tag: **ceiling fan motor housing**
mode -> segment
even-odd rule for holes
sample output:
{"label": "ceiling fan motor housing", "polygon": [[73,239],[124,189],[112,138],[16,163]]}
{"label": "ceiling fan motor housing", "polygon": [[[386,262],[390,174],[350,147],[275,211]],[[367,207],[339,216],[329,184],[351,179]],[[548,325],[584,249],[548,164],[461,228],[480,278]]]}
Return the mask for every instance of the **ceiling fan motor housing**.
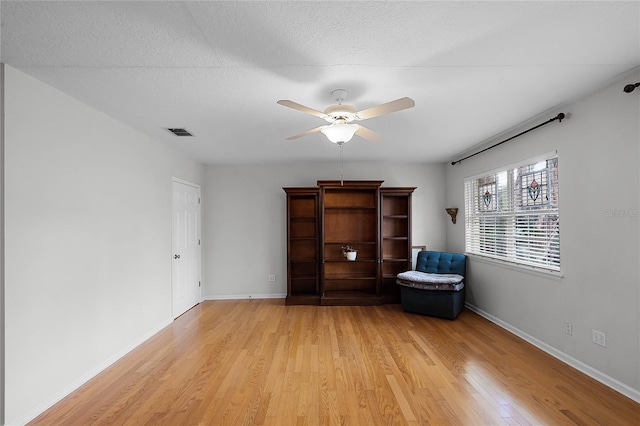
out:
{"label": "ceiling fan motor housing", "polygon": [[327,107],[323,112],[328,115],[325,119],[328,123],[333,123],[339,120],[343,120],[346,122],[351,122],[357,118],[355,109],[352,105],[339,104]]}

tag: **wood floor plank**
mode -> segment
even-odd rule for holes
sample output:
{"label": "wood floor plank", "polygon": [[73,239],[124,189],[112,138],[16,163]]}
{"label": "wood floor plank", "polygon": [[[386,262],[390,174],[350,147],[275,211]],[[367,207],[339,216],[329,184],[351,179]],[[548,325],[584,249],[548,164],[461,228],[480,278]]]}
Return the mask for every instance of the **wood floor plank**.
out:
{"label": "wood floor plank", "polygon": [[388,375],[387,378],[390,387],[391,387],[393,394],[405,420],[408,422],[414,422],[416,418],[412,409],[398,382],[396,377],[392,375]]}
{"label": "wood floor plank", "polygon": [[410,425],[537,425],[541,424],[636,425],[640,416],[640,405],[590,378],[466,309],[455,321],[404,313],[399,305],[357,307],[343,306],[285,306],[282,300],[251,300],[209,301],[201,303],[30,423],[34,425],[103,425],[124,424],[173,425]]}

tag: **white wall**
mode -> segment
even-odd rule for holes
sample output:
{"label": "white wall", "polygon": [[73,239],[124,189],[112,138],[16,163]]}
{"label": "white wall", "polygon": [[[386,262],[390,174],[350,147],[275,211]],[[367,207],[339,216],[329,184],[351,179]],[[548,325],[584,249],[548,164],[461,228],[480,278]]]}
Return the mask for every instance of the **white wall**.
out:
{"label": "white wall", "polygon": [[[510,269],[471,258],[468,265],[468,283],[467,302],[494,320],[635,399],[640,400],[640,243],[640,201],[639,147],[640,139],[640,93],[625,94],[622,89],[625,84],[640,81],[640,75],[634,74],[606,88],[533,121],[532,125],[545,121],[560,112],[568,113],[569,117],[560,124],[555,122],[457,165],[446,167],[447,205],[460,207],[458,225],[447,226],[448,250],[464,252],[463,178],[554,150],[558,151],[561,224],[561,265],[564,278],[559,280]],[[592,343],[592,328],[606,333],[607,347],[603,348]],[[573,335],[565,335],[565,320],[573,324]],[[526,125],[512,135],[532,126]]]}
{"label": "white wall", "polygon": [[171,321],[171,177],[175,176],[198,183],[202,183],[203,167],[66,95],[6,65],[5,70],[5,208],[6,244],[5,253],[6,331],[6,421],[10,424],[27,421],[124,353]]}
{"label": "white wall", "polygon": [[4,232],[4,154],[4,65],[0,62],[0,426],[5,424],[4,396],[5,394],[5,334],[5,290],[4,280],[5,274],[4,269],[4,249],[5,245]]}
{"label": "white wall", "polygon": [[[203,198],[205,203],[203,221],[206,225],[204,237],[203,264],[204,298],[245,297],[283,297],[286,293],[286,197],[282,187],[307,187],[316,185],[317,180],[339,180],[339,167],[337,163],[309,163],[305,164],[287,163],[268,165],[206,165]],[[442,250],[446,247],[445,222],[450,219],[444,210],[445,190],[443,165],[380,163],[344,163],[345,180],[384,180],[383,186],[391,187],[398,186],[417,187],[412,197],[413,215],[412,239],[414,245],[427,245],[430,249]],[[274,283],[268,282],[268,274],[276,274],[278,280]]]}

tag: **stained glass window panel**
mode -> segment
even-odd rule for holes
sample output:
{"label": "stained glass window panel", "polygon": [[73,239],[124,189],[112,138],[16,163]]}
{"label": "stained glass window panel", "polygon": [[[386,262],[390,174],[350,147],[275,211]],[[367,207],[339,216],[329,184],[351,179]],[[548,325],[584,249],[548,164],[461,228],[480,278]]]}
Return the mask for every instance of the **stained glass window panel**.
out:
{"label": "stained glass window panel", "polygon": [[478,185],[478,200],[477,209],[480,211],[495,211],[497,208],[497,185],[494,177],[490,179],[479,180]]}
{"label": "stained glass window panel", "polygon": [[520,207],[523,208],[529,208],[541,206],[549,204],[549,169],[546,168],[542,170],[528,173],[522,175],[518,178],[519,182],[519,192],[517,195]]}

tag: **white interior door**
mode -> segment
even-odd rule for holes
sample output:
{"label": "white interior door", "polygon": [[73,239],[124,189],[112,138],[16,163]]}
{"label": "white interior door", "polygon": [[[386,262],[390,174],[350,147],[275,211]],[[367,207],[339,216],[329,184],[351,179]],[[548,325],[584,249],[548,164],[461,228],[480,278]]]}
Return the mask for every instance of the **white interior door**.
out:
{"label": "white interior door", "polygon": [[173,249],[172,258],[172,312],[174,318],[178,317],[201,301],[200,275],[201,269],[200,220],[201,216],[200,199],[200,187],[183,181],[173,180],[173,209],[172,242]]}

